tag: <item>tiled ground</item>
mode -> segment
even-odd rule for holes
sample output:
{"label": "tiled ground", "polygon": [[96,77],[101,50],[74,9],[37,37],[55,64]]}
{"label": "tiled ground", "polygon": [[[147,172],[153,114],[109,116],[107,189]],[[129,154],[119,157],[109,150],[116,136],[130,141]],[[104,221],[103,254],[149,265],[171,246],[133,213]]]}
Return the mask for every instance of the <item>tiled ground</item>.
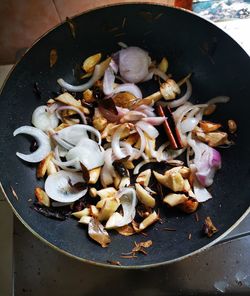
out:
{"label": "tiled ground", "polygon": [[21,49],[29,47],[31,44],[45,32],[57,24],[60,20],[55,7],[51,0],[22,0],[18,1],[14,0],[1,0],[0,9],[0,64],[5,64],[14,62],[18,53]]}
{"label": "tiled ground", "polygon": [[[32,43],[44,33],[57,24],[67,16],[69,17],[79,13],[85,10],[100,6],[117,2],[133,2],[133,0],[0,0],[0,64],[7,64],[14,63],[18,56],[20,56],[25,49],[31,46]],[[147,2],[153,2],[174,4],[174,0],[147,0]],[[135,2],[141,2],[144,0],[138,0]]]}

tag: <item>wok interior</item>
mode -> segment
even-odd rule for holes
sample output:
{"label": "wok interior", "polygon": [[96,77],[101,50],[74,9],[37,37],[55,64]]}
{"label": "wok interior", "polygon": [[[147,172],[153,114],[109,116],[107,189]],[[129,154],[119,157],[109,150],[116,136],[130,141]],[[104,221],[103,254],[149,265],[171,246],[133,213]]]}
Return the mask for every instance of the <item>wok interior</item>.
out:
{"label": "wok interior", "polygon": [[[132,4],[109,7],[89,12],[75,18],[76,38],[73,38],[67,22],[50,32],[34,45],[14,69],[3,90],[0,104],[3,111],[1,118],[1,162],[2,170],[1,181],[12,205],[23,221],[41,237],[58,248],[76,257],[104,264],[109,260],[119,260],[122,265],[133,266],[160,264],[188,254],[205,246],[221,235],[239,219],[248,208],[250,187],[248,158],[249,152],[249,140],[247,136],[249,123],[248,108],[249,92],[248,88],[249,68],[249,57],[230,37],[208,22],[190,13],[172,8],[155,5]],[[214,198],[201,206],[199,212],[200,221],[196,222],[193,215],[185,215],[175,210],[164,208],[162,216],[164,223],[152,226],[147,232],[147,237],[140,235],[125,237],[112,232],[112,242],[108,248],[103,249],[88,238],[86,227],[78,225],[77,221],[72,219],[61,222],[43,217],[31,209],[28,199],[34,199],[34,188],[43,184],[35,178],[35,167],[27,165],[15,157],[15,151],[28,151],[28,142],[21,137],[13,138],[12,134],[14,129],[22,125],[30,125],[32,111],[39,105],[45,103],[53,91],[59,90],[56,80],[60,77],[71,83],[76,83],[72,70],[88,56],[98,52],[109,54],[119,50],[119,41],[141,47],[149,51],[150,55],[158,60],[165,55],[169,61],[169,71],[177,81],[191,72],[193,89],[192,101],[202,103],[217,95],[227,95],[231,97],[230,103],[218,107],[213,119],[226,124],[227,119],[234,119],[239,127],[236,143],[232,148],[222,151],[222,169],[218,172],[211,190]],[[148,256],[140,255],[134,259],[120,259],[121,253],[130,252],[134,245],[134,241],[145,241],[151,239],[154,245],[148,250]],[[200,235],[205,216],[210,216],[220,231],[210,239]],[[58,62],[53,68],[49,68],[49,53],[52,48],[58,49]],[[33,82],[38,82],[42,93],[42,102],[33,94]],[[11,193],[10,186],[11,184],[20,198],[17,202]],[[165,227],[178,229],[174,232],[163,231]],[[148,87],[143,90],[145,95],[152,90]],[[188,240],[188,234],[192,232],[192,239]]]}

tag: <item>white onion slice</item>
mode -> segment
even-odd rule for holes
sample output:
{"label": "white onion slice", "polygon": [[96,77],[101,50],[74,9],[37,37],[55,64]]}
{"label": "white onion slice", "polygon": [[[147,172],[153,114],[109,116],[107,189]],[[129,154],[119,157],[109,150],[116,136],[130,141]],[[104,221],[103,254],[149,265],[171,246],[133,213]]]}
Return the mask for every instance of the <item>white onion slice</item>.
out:
{"label": "white onion slice", "polygon": [[194,182],[193,189],[195,197],[195,199],[199,202],[204,202],[212,198],[212,196],[208,191],[208,190],[201,185],[196,179]]}
{"label": "white onion slice", "polygon": [[34,137],[39,147],[36,151],[30,154],[24,154],[17,152],[16,155],[20,158],[28,162],[34,163],[42,161],[50,152],[51,150],[50,140],[49,138],[44,132],[37,128],[29,126],[24,126],[17,128],[13,133],[14,137],[15,136],[19,134],[26,134],[31,136]]}
{"label": "white onion slice", "polygon": [[119,55],[119,68],[120,74],[126,81],[134,83],[137,83],[141,81],[147,76],[148,72],[148,68],[151,62],[151,60],[147,52],[138,47],[128,47],[128,48],[120,50]]}
{"label": "white onion slice", "polygon": [[58,111],[67,110],[72,110],[79,114],[84,124],[87,124],[87,121],[85,116],[83,112],[82,112],[77,108],[73,106],[61,106],[57,108],[56,113],[58,118],[61,119],[61,117],[58,112]]}
{"label": "white onion slice", "polygon": [[230,97],[226,96],[219,96],[215,97],[209,100],[206,104],[212,105],[210,104],[224,103],[228,103],[230,101]]}
{"label": "white onion slice", "polygon": [[126,154],[122,152],[120,145],[120,137],[122,132],[125,127],[126,126],[122,125],[116,131],[113,136],[111,146],[116,159],[121,159],[126,157],[127,156]]}
{"label": "white onion slice", "polygon": [[159,116],[161,117],[151,117],[143,118],[142,121],[144,121],[152,125],[156,126],[160,125],[165,121],[166,117]]}
{"label": "white onion slice", "polygon": [[111,59],[110,64],[109,65],[115,74],[117,74],[119,69],[118,70],[118,66],[117,63],[113,60],[115,59]]}
{"label": "white onion slice", "polygon": [[158,68],[153,68],[155,69],[152,69],[153,74],[161,78],[162,80],[167,81],[168,77],[169,78],[167,74],[162,71]]}
{"label": "white onion slice", "polygon": [[164,143],[160,146],[156,152],[156,157],[157,161],[160,161],[158,162],[162,161],[163,152],[167,147],[169,144],[169,142],[165,142],[167,143]]}
{"label": "white onion slice", "polygon": [[188,101],[191,96],[192,92],[192,86],[188,78],[186,81],[186,84],[187,88],[185,94],[180,98],[169,103],[168,104],[169,107],[174,108],[178,107],[182,105],[187,101]]}
{"label": "white onion slice", "polygon": [[128,45],[126,43],[122,42],[118,42],[118,45],[122,48],[128,48]]}
{"label": "white onion slice", "polygon": [[61,103],[59,102],[55,103],[54,103],[48,106],[48,112],[50,113],[54,113],[55,112],[57,108],[61,106]]}
{"label": "white onion slice", "polygon": [[162,159],[161,159],[162,161],[175,159],[176,158],[181,155],[181,154],[185,152],[186,148],[181,149],[175,150],[169,149],[165,152],[161,153],[164,155],[162,155]]}
{"label": "white onion slice", "polygon": [[123,141],[121,141],[120,146],[124,148],[127,154],[128,155],[132,155],[134,151],[134,150],[131,144],[127,143]]}
{"label": "white onion slice", "polygon": [[111,67],[108,67],[105,71],[103,81],[103,91],[105,95],[111,95],[113,93],[114,89],[115,76]]}
{"label": "white onion slice", "polygon": [[135,109],[135,110],[143,113],[148,117],[154,117],[157,115],[154,112],[154,108],[148,105],[140,105],[140,106]]}
{"label": "white onion slice", "polygon": [[100,79],[104,74],[105,71],[108,66],[107,60],[105,60],[105,61],[101,63],[96,65],[92,76],[89,81],[81,85],[75,86],[68,83],[61,78],[60,77],[57,81],[60,86],[72,92],[80,92],[92,87],[96,81]]}
{"label": "white onion slice", "polygon": [[70,162],[62,161],[60,157],[65,157],[68,151],[69,150],[64,149],[62,154],[62,147],[57,145],[54,150],[54,157],[56,158],[52,158],[53,163],[58,166],[62,169],[67,171],[71,171],[75,172],[76,171],[80,171],[77,169],[69,167],[70,166],[74,165],[77,160],[71,160]]}
{"label": "white onion slice", "polygon": [[71,149],[66,155],[66,157],[67,161],[74,160],[79,160],[73,166],[77,169],[81,169],[80,162],[89,170],[102,166],[104,163],[104,151],[100,150],[100,146],[94,141],[90,139],[82,139],[77,146]]}
{"label": "white onion slice", "polygon": [[121,84],[114,88],[114,89],[113,93],[116,94],[122,92],[128,92],[135,96],[137,98],[141,99],[142,97],[142,93],[139,87],[136,85],[132,83],[123,83],[125,84]]}
{"label": "white onion slice", "polygon": [[190,118],[188,118],[182,121],[180,125],[181,131],[182,133],[186,133],[192,131],[198,124],[199,123],[199,119],[198,119],[194,117]]}
{"label": "white onion slice", "polygon": [[67,172],[62,170],[54,174],[48,176],[45,182],[45,187],[44,187],[46,192],[50,198],[56,201],[65,203],[66,202],[73,202],[79,199],[85,195],[87,191],[87,189],[82,190],[80,191],[76,191],[70,186],[69,182],[70,180],[73,185],[79,182],[83,182],[83,178],[81,173]]}
{"label": "white onion slice", "polygon": [[104,166],[106,166],[108,171],[112,172],[112,174],[113,176],[114,168],[112,164],[113,161],[112,156],[112,152],[113,154],[112,148],[107,148],[109,149],[105,150],[104,155],[104,162],[105,162]]}
{"label": "white onion slice", "polygon": [[43,131],[46,131],[52,128],[54,128],[58,126],[59,120],[56,115],[55,113],[49,112],[49,107],[45,105],[44,105],[37,107],[34,111],[32,115],[32,124],[37,128],[38,128]]}
{"label": "white onion slice", "polygon": [[93,127],[89,125],[77,124],[70,126],[63,129],[57,132],[56,135],[57,135],[62,139],[74,146],[75,145],[77,145],[80,141],[82,139],[88,138],[88,136],[87,132],[91,132],[92,133],[97,137],[99,146],[101,143],[101,136],[99,131]]}
{"label": "white onion slice", "polygon": [[154,149],[152,141],[147,141],[147,144],[152,158],[157,158],[157,151],[154,150],[156,149]]}
{"label": "white onion slice", "polygon": [[141,162],[137,164],[133,171],[133,174],[138,174],[140,169],[141,169],[141,167],[148,163],[155,162],[157,161],[154,159],[145,159],[141,161]]}
{"label": "white onion slice", "polygon": [[74,159],[67,161],[63,161],[56,159],[52,159],[53,162],[58,166],[64,169],[65,167],[70,166],[74,166],[76,162],[77,161],[78,161],[77,157],[76,159]]}
{"label": "white onion slice", "polygon": [[116,108],[118,112],[118,117],[122,117],[123,116],[130,111],[129,109],[120,107],[116,107]]}
{"label": "white onion slice", "polygon": [[138,111],[132,110],[134,111],[130,111],[123,116],[120,120],[121,123],[130,122],[139,121],[147,116],[143,113]]}
{"label": "white onion slice", "polygon": [[66,141],[67,140],[62,139],[57,133],[53,133],[55,134],[52,134],[52,138],[62,147],[66,150],[69,150],[73,148],[74,146]]}
{"label": "white onion slice", "polygon": [[112,171],[109,171],[106,165],[104,165],[101,170],[100,176],[100,180],[103,187],[105,188],[110,185],[113,184],[113,178],[111,172]]}
{"label": "white onion slice", "polygon": [[61,161],[59,157],[59,160],[58,157],[54,157],[56,158],[52,158],[52,162],[59,167],[64,170],[67,171],[76,172],[81,170],[75,168],[71,168],[70,166],[74,166],[76,162],[77,160],[78,162],[78,159],[74,159],[69,161]]}
{"label": "white onion slice", "polygon": [[153,139],[158,137],[159,133],[157,129],[155,127],[148,123],[144,121],[140,121],[136,123],[136,126],[140,128],[142,130],[151,138],[153,138]]}
{"label": "white onion slice", "polygon": [[135,159],[133,158],[137,159],[141,156],[145,149],[146,145],[146,139],[144,134],[142,130],[142,129],[137,126],[136,129],[140,137],[140,150],[131,155],[130,160]]}
{"label": "white onion slice", "polygon": [[54,150],[55,154],[57,149],[57,155],[60,157],[58,158],[62,157],[65,157],[66,153],[67,155],[68,150],[61,146],[59,146],[57,145]]}
{"label": "white onion slice", "polygon": [[173,113],[172,111],[172,114],[176,122],[180,119],[179,118],[183,116],[184,113],[185,115],[188,111],[187,110],[192,106],[193,106],[190,102],[186,102],[186,103],[177,108]]}
{"label": "white onion slice", "polygon": [[135,209],[137,202],[136,193],[134,188],[128,187],[129,188],[124,188],[118,191],[117,198],[120,198],[120,202],[123,210],[123,215],[122,215],[117,212],[114,213],[108,220],[105,227],[106,229],[110,229],[120,227],[130,224],[134,218],[136,213],[136,209]]}

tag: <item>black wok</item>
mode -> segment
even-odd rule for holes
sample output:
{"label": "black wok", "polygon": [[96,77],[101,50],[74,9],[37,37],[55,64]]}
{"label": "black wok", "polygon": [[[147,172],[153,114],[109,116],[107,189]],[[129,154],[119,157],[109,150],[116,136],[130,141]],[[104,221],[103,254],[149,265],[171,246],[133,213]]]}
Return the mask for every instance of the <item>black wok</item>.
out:
{"label": "black wok", "polygon": [[[0,148],[1,182],[7,198],[15,213],[25,226],[38,237],[55,248],[82,261],[105,265],[108,261],[119,260],[123,266],[137,267],[158,265],[173,262],[200,251],[212,245],[224,236],[238,224],[249,211],[250,177],[250,139],[248,133],[250,124],[249,107],[249,90],[250,62],[248,56],[237,43],[214,25],[192,13],[183,10],[151,4],[127,4],[105,7],[85,13],[74,18],[76,38],[73,38],[68,23],[64,23],[49,32],[34,44],[15,67],[8,78],[2,91],[0,103],[1,114],[0,125],[1,133]],[[62,222],[44,217],[30,208],[30,199],[34,200],[34,188],[43,184],[36,179],[34,166],[27,165],[15,156],[16,151],[29,152],[30,140],[23,137],[13,137],[13,131],[19,126],[31,124],[31,115],[35,107],[46,102],[52,91],[58,91],[57,78],[62,77],[69,82],[76,83],[71,70],[86,57],[97,52],[109,54],[118,50],[118,41],[142,47],[150,52],[151,56],[159,58],[166,55],[170,63],[170,73],[178,79],[192,72],[193,102],[204,102],[217,95],[227,95],[231,97],[230,103],[219,106],[214,118],[225,125],[227,119],[233,118],[239,126],[235,146],[223,151],[223,168],[218,172],[211,190],[214,198],[201,206],[199,210],[200,222],[195,221],[194,215],[185,215],[177,211],[163,210],[164,225],[157,223],[147,231],[147,238],[142,235],[125,237],[112,232],[112,243],[105,250],[88,238],[86,229],[78,224],[76,220],[70,219]],[[148,251],[148,255],[140,255],[134,259],[121,259],[120,254],[131,251],[134,241],[144,241],[149,239],[153,240],[153,245]],[[210,216],[220,231],[211,238],[202,236],[201,229],[205,216]],[[58,60],[54,67],[49,68],[49,53],[52,48],[57,48]],[[34,82],[38,82],[42,93],[42,99],[38,99],[33,90]],[[163,231],[165,227],[176,228],[175,232]],[[18,200],[13,196],[11,186],[19,196]],[[192,239],[188,239],[189,233],[193,234]]]}

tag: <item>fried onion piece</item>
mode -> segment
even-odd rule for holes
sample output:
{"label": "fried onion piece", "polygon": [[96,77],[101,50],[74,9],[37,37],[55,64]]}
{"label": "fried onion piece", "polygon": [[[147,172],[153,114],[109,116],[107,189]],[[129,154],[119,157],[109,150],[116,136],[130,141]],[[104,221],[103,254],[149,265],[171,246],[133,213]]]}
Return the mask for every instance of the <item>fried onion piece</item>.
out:
{"label": "fried onion piece", "polygon": [[136,232],[131,224],[129,224],[118,228],[116,228],[116,231],[120,234],[124,236],[130,236],[136,233]]}
{"label": "fried onion piece", "polygon": [[42,160],[39,164],[37,168],[37,173],[36,171],[37,178],[43,178],[45,176],[49,163],[52,158],[53,154],[51,151],[46,157],[46,158]]}
{"label": "fried onion piece", "polygon": [[110,237],[108,233],[104,228],[104,227],[97,219],[93,218],[91,218],[88,225],[88,233],[90,237],[98,243],[104,248],[108,246],[108,245],[111,241]]}
{"label": "fried onion piece", "polygon": [[215,234],[215,233],[219,231],[218,230],[214,225],[210,217],[208,217],[210,216],[206,217],[204,222],[203,229],[203,233],[209,237],[209,238]]}

